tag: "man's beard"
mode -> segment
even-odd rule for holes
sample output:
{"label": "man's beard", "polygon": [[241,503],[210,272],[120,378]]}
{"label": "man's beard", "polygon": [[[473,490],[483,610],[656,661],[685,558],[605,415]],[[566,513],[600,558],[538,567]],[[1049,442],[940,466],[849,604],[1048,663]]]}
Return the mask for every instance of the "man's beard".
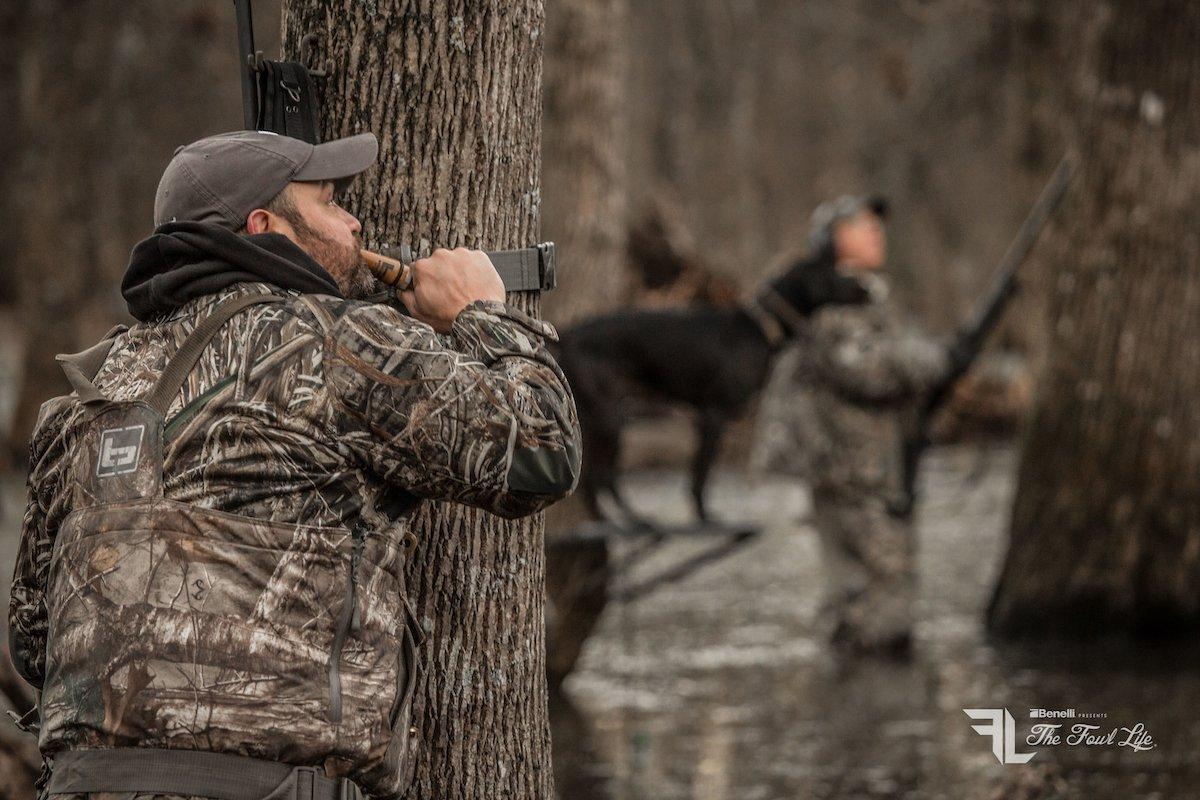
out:
{"label": "man's beard", "polygon": [[357,234],[353,245],[342,245],[309,226],[303,219],[289,220],[297,236],[298,242],[309,255],[330,273],[346,298],[363,299],[376,291],[376,280],[369,268],[362,260],[359,252],[361,248]]}

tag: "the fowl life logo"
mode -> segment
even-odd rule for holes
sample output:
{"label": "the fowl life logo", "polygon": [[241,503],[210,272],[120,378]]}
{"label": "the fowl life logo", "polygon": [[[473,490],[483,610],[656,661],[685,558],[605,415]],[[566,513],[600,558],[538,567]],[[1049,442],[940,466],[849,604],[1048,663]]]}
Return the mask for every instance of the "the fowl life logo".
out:
{"label": "the fowl life logo", "polygon": [[1015,748],[1016,734],[1015,720],[1007,709],[962,709],[973,720],[988,720],[989,724],[975,725],[971,726],[974,731],[983,736],[992,736],[992,752],[1001,764],[1023,764],[1032,759],[1036,752],[1026,753],[1017,753]]}
{"label": "the fowl life logo", "polygon": [[98,477],[114,476],[135,471],[145,426],[138,425],[126,427],[104,430],[101,435],[100,449],[96,473]]}

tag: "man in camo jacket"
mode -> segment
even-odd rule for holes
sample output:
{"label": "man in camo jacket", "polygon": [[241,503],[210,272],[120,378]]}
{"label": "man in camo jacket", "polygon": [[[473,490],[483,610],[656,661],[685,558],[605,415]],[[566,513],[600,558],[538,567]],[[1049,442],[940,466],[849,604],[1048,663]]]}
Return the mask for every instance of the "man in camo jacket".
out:
{"label": "man in camo jacket", "polygon": [[887,285],[876,271],[884,265],[886,245],[882,221],[887,209],[882,200],[846,196],[819,206],[813,217],[810,245],[843,270],[860,274],[873,297],[867,304],[818,310],[806,336],[779,361],[763,394],[751,462],[753,468],[794,474],[809,481],[826,582],[823,618],[832,641],[845,651],[905,655],[910,649],[915,589],[915,540],[904,497],[902,458],[903,428],[919,397],[951,368],[953,350],[908,326],[887,298]]}
{"label": "man in camo jacket", "polygon": [[[155,196],[155,233],[134,247],[121,289],[137,324],[109,332],[116,337],[92,381],[107,398],[125,400],[146,396],[181,345],[215,306],[231,297],[267,291],[283,301],[248,308],[221,327],[168,407],[162,456],[163,498],[274,523],[337,527],[362,523],[371,533],[375,568],[396,572],[412,542],[406,523],[421,499],[456,500],[508,518],[532,514],[570,493],[578,481],[581,449],[576,410],[568,384],[544,344],[558,339],[554,328],[505,302],[505,286],[484,252],[442,249],[413,264],[413,287],[397,295],[412,316],[377,300],[375,279],[358,257],[360,223],[337,204],[337,191],[376,160],[377,142],[370,133],[315,145],[273,134],[249,131],[209,137],[177,150]],[[28,502],[10,600],[10,644],[13,661],[24,678],[40,689],[47,678],[47,576],[58,530],[72,509],[72,435],[81,421],[81,399],[73,393],[44,403],[31,439]],[[322,763],[320,749],[331,725],[319,716],[237,722],[236,708],[215,722],[162,712],[171,729],[145,729],[131,740],[121,729],[122,700],[106,696],[92,718],[66,702],[45,704],[40,743],[43,753],[113,747],[193,748],[295,763]],[[404,787],[379,752],[380,770],[361,777],[364,790],[383,797]],[[135,676],[131,666],[125,688],[184,680],[174,670],[159,668]],[[371,719],[364,735],[350,746],[371,750],[381,722]],[[198,604],[210,588],[200,573],[186,586]],[[330,753],[324,767],[342,775],[349,767]],[[362,625],[395,629],[396,621],[376,622],[369,611]],[[303,591],[283,603],[309,602]],[[187,704],[188,685],[176,690]]]}

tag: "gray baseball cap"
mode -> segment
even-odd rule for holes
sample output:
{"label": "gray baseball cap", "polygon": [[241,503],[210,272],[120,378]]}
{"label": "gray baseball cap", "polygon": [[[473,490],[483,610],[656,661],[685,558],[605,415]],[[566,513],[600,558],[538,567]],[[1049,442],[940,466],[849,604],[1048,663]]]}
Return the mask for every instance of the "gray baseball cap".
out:
{"label": "gray baseball cap", "polygon": [[211,136],[178,148],[164,171],[156,193],[154,211],[154,227],[173,221],[213,222],[234,230],[241,229],[251,211],[264,205],[293,181],[333,181],[339,190],[375,162],[378,152],[377,138],[370,132],[314,145],[301,140],[265,131],[238,131]]}

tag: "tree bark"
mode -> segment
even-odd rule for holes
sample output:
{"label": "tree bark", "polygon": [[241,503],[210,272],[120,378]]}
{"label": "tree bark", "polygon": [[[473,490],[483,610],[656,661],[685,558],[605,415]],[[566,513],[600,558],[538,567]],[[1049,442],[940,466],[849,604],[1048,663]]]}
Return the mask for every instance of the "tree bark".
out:
{"label": "tree bark", "polygon": [[[542,0],[377,0],[286,0],[283,5],[284,53],[295,58],[304,33],[320,36],[323,58],[333,59],[333,75],[324,91],[322,134],[327,139],[372,130],[382,144],[378,165],[355,182],[345,202],[364,224],[364,243],[369,247],[426,241],[448,247],[510,248],[530,245],[538,239],[539,205],[541,58],[544,25]],[[414,780],[408,798],[549,798],[553,794],[545,676],[543,515],[510,521],[459,504],[425,503],[411,521],[419,543],[407,570],[410,590],[427,635],[421,658],[426,668],[416,690],[413,720],[420,734]],[[522,292],[507,299],[532,314],[538,310],[538,295]]]}
{"label": "tree bark", "polygon": [[1200,117],[1193,102],[1200,90],[1200,7],[1181,2],[1120,0],[1101,5],[1065,3],[1056,24],[1068,54],[1067,136],[1082,166],[1058,218],[1046,288],[1048,355],[1021,461],[1008,555],[988,613],[991,629],[1002,634],[1103,632],[1181,634],[1200,624],[1200,408],[1195,401],[1200,391],[1200,237],[1194,225],[1200,214]]}

